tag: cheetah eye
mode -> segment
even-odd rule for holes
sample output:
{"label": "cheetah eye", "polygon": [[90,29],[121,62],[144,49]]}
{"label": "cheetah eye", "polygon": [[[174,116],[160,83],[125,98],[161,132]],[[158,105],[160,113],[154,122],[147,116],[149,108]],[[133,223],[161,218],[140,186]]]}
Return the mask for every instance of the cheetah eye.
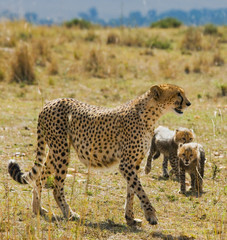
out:
{"label": "cheetah eye", "polygon": [[181,139],[184,141],[187,139],[183,138]]}
{"label": "cheetah eye", "polygon": [[193,154],[190,154],[190,157],[193,157]]}
{"label": "cheetah eye", "polygon": [[181,97],[181,93],[179,92],[178,91],[177,96]]}
{"label": "cheetah eye", "polygon": [[191,141],[194,139],[192,138],[188,139]]}
{"label": "cheetah eye", "polygon": [[187,155],[183,154],[181,155],[184,157]]}

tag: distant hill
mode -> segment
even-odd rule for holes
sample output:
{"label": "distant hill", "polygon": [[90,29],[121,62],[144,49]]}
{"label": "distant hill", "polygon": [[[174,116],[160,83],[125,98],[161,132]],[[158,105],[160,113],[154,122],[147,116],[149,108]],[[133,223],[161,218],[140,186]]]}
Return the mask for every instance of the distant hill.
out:
{"label": "distant hill", "polygon": [[[98,12],[96,8],[92,8],[87,12],[82,12],[78,14],[75,18],[81,18],[92,22],[98,24],[105,26],[120,26],[122,25],[134,27],[137,26],[149,26],[151,23],[167,17],[171,17],[176,18],[181,21],[186,25],[203,25],[208,23],[212,23],[216,25],[227,25],[227,9],[218,9],[214,10],[208,9],[194,9],[189,11],[175,10],[166,11],[159,14],[154,10],[148,10],[147,14],[143,15],[138,11],[132,12],[127,16],[122,16],[119,18],[114,18],[107,21],[100,18]],[[57,19],[45,19],[39,18],[37,14],[32,12],[28,12],[22,17],[29,22],[36,24],[48,25],[55,24],[60,24],[63,22]],[[0,18],[6,18],[12,20],[16,20],[20,18],[17,14],[11,12],[7,10],[0,12]]]}

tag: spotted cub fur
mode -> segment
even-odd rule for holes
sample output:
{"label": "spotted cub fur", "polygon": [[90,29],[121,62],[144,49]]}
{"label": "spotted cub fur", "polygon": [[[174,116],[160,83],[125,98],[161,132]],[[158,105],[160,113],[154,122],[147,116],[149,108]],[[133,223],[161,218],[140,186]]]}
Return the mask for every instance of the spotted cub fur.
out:
{"label": "spotted cub fur", "polygon": [[203,183],[204,172],[205,158],[205,152],[203,148],[200,144],[196,143],[189,143],[185,144],[180,144],[178,149],[178,153],[180,172],[180,193],[186,194],[185,178],[185,174],[186,172],[190,175],[191,179],[191,190],[196,192],[200,195],[203,191],[203,187],[202,189]]}
{"label": "spotted cub fur", "polygon": [[[37,154],[33,166],[29,172],[25,173],[22,172],[18,163],[14,160],[9,162],[8,169],[9,173],[14,180],[22,184],[30,184],[34,186],[33,191],[33,212],[36,214],[46,215],[46,210],[41,207],[41,199],[42,187],[46,182],[49,175],[55,174],[53,195],[56,201],[66,219],[79,219],[78,215],[72,211],[67,202],[65,197],[64,188],[65,180],[70,160],[70,147],[73,146],[80,161],[86,165],[96,168],[108,168],[114,164],[119,165],[119,170],[127,183],[127,193],[125,213],[125,217],[128,225],[136,225],[141,223],[134,218],[133,205],[134,195],[138,196],[147,221],[152,225],[157,224],[157,219],[154,208],[150,202],[148,197],[143,188],[138,175],[138,167],[150,148],[151,141],[153,134],[155,124],[160,117],[168,111],[173,111],[180,114],[191,104],[186,97],[183,89],[177,86],[169,84],[154,85],[144,94],[126,103],[114,108],[106,108],[98,106],[92,106],[74,99],[59,99],[49,102],[40,113],[37,128]],[[46,157],[46,146],[50,148]]]}
{"label": "spotted cub fur", "polygon": [[154,136],[153,136],[150,150],[145,169],[145,173],[147,174],[150,172],[151,168],[151,164],[153,159],[157,159],[162,153],[164,156],[164,158],[162,166],[163,170],[163,177],[167,178],[169,177],[168,170],[168,160],[169,160],[174,174],[175,174],[178,179],[179,177],[179,173],[178,162],[177,153],[178,145],[181,143],[187,143],[192,142],[194,138],[194,134],[192,130],[185,128],[180,127],[174,131],[169,130],[167,127],[159,126],[154,132]]}

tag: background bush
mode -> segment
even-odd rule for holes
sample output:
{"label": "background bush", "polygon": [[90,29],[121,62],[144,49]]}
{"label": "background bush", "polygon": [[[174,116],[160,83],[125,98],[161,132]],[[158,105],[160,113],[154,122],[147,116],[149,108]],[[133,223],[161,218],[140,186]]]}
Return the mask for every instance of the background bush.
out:
{"label": "background bush", "polygon": [[212,24],[208,24],[204,26],[204,31],[202,32],[206,35],[214,35],[218,34],[218,28],[214,25]]}
{"label": "background bush", "polygon": [[151,24],[150,27],[155,28],[177,28],[181,26],[182,24],[182,22],[174,18],[165,18]]}
{"label": "background bush", "polygon": [[69,21],[65,22],[65,26],[69,28],[75,26],[79,27],[81,29],[87,29],[91,28],[92,24],[90,22],[83,19],[79,19],[75,18],[76,19],[73,19]]}

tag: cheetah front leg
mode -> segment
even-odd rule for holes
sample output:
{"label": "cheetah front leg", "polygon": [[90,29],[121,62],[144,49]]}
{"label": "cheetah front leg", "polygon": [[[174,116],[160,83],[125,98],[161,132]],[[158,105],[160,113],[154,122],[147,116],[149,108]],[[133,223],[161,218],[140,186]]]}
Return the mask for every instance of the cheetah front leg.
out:
{"label": "cheetah front leg", "polygon": [[139,180],[135,170],[134,165],[130,163],[126,163],[126,161],[122,161],[119,167],[121,173],[126,180],[127,182],[127,193],[126,206],[126,210],[125,214],[126,220],[129,225],[137,224],[139,222],[134,218],[133,207],[133,198],[135,193],[140,200],[142,209],[143,209],[145,216],[146,220],[152,225],[156,225],[158,220],[155,213],[155,210],[151,204]]}
{"label": "cheetah front leg", "polygon": [[151,165],[153,156],[154,155],[150,152],[147,159],[145,170],[145,174],[149,174],[151,170]]}
{"label": "cheetah front leg", "polygon": [[196,179],[196,178],[194,174],[192,173],[190,174],[191,180],[191,186],[190,190],[193,191],[195,191],[196,187],[196,184],[195,186],[196,182],[195,183]]}
{"label": "cheetah front leg", "polygon": [[198,196],[202,194],[203,188],[202,190],[203,180],[199,172],[198,171],[195,175],[195,191],[197,192]]}
{"label": "cheetah front leg", "polygon": [[168,169],[168,157],[164,156],[164,159],[162,164],[163,176],[165,178],[169,178]]}
{"label": "cheetah front leg", "polygon": [[182,167],[180,163],[180,189],[179,193],[184,194],[186,193],[186,189],[185,178],[185,170],[183,166]]}

